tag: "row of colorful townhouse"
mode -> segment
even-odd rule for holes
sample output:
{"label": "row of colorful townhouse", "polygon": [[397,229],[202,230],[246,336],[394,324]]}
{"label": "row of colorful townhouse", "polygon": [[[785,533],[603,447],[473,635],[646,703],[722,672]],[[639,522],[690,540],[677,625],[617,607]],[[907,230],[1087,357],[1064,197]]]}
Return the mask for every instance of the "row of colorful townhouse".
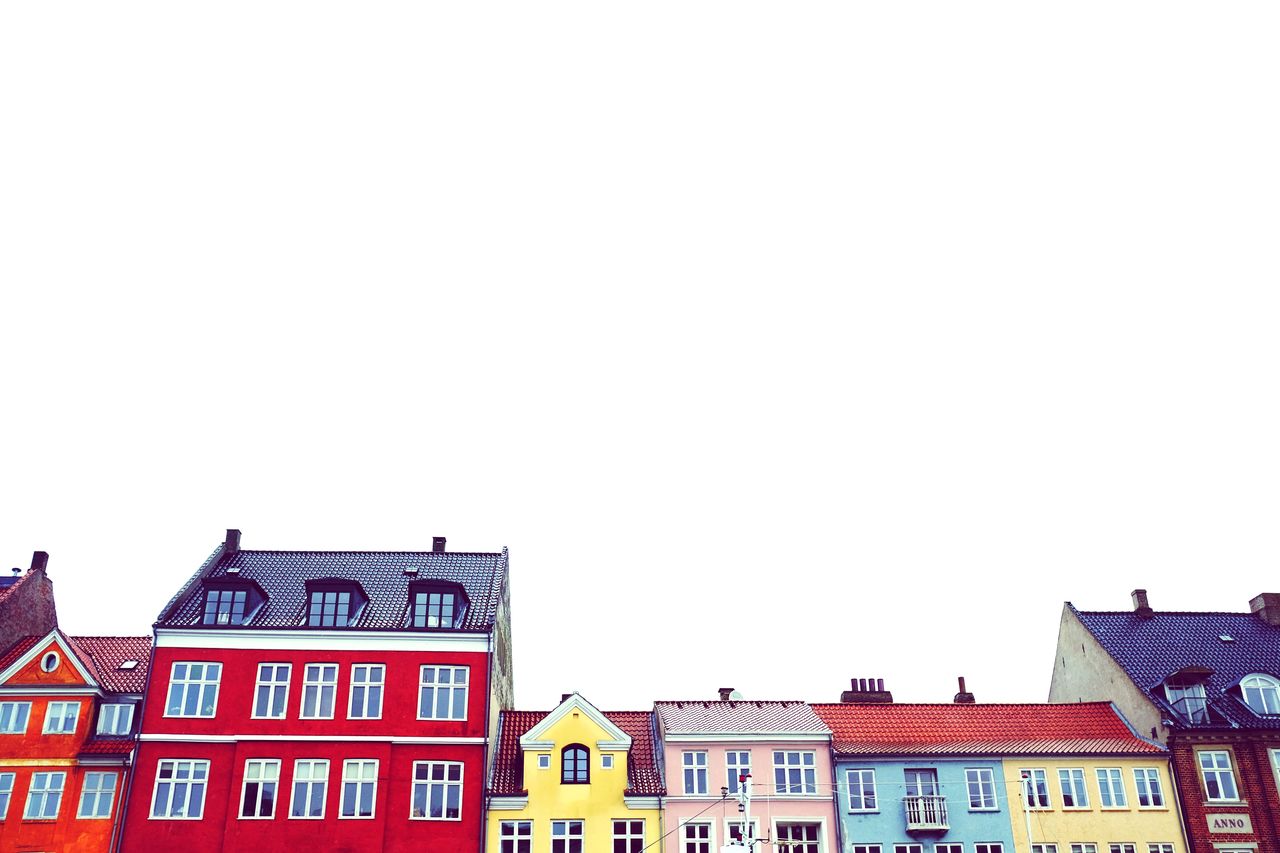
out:
{"label": "row of colorful townhouse", "polygon": [[1155,613],[1138,590],[1131,613],[1063,611],[1049,704],[978,704],[963,686],[950,704],[897,704],[879,681],[859,679],[832,704],[746,699],[726,688],[715,700],[660,701],[644,711],[603,712],[574,692],[551,711],[513,711],[508,553],[447,551],[441,536],[429,551],[371,552],[249,551],[233,529],[162,610],[150,637],[69,637],[58,628],[44,553],[0,587],[0,851],[272,851],[319,843],[334,851],[428,850],[497,853],[716,853],[725,849],[820,853],[1280,853],[1280,596],[1259,595],[1248,613]]}

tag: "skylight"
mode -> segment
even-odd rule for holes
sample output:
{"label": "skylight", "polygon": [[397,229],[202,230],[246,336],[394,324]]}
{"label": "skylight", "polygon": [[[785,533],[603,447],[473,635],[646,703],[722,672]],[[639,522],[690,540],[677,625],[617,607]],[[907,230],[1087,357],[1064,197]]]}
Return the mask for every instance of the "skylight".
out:
{"label": "skylight", "polygon": [[136,668],[139,662],[131,659],[121,662],[118,668],[122,670],[130,670]]}
{"label": "skylight", "polygon": [[1219,634],[1218,639],[1224,642],[1234,642],[1235,638],[1229,634]]}

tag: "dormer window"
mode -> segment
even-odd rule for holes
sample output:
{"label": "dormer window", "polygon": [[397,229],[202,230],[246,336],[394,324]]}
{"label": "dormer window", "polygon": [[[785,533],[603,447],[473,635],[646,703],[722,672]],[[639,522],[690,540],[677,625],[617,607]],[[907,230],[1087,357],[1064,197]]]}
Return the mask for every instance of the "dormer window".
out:
{"label": "dormer window", "polygon": [[454,629],[459,625],[466,608],[466,597],[457,586],[415,585],[410,588],[410,623],[412,627],[426,629]]}
{"label": "dormer window", "polygon": [[206,587],[202,624],[209,626],[243,625],[263,601],[264,597],[255,585],[242,583],[235,584],[222,584]]}
{"label": "dormer window", "polygon": [[1180,717],[1191,723],[1208,723],[1208,713],[1206,693],[1203,683],[1183,683],[1167,682],[1164,687],[1168,700]]}
{"label": "dormer window", "polygon": [[1254,674],[1246,677],[1239,683],[1244,702],[1257,714],[1262,715],[1271,715],[1280,714],[1280,682],[1270,676],[1262,674]]}
{"label": "dormer window", "polygon": [[347,627],[355,621],[361,609],[367,600],[358,585],[349,583],[308,584],[308,601],[307,626],[312,627]]}

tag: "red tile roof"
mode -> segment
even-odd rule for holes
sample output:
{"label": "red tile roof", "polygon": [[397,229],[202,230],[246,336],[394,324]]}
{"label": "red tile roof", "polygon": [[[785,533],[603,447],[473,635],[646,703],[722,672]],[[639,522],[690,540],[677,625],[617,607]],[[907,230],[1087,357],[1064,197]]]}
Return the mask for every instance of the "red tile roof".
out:
{"label": "red tile roof", "polygon": [[20,638],[8,648],[0,658],[0,673],[7,669],[31,650],[42,638],[37,635],[27,635]]}
{"label": "red tile roof", "polygon": [[[140,694],[144,692],[151,651],[152,639],[146,636],[77,636],[67,638],[87,668],[106,692]],[[137,661],[136,665],[124,670],[120,665],[128,661]]]}
{"label": "red tile roof", "polygon": [[97,737],[86,741],[81,745],[80,755],[127,755],[133,750],[134,742],[132,737]]}
{"label": "red tile roof", "polygon": [[[607,712],[603,715],[633,739],[628,762],[628,787],[624,794],[631,796],[656,796],[666,794],[658,765],[653,733],[653,714],[647,711],[635,712]],[[523,754],[519,739],[550,713],[546,711],[502,711],[490,793],[497,796],[519,796],[527,793],[523,786]]]}
{"label": "red tile roof", "polygon": [[696,700],[692,701],[660,701],[655,703],[655,709],[668,733],[797,734],[810,734],[823,739],[829,734],[828,727],[816,716],[808,703],[799,701],[767,701],[749,700],[709,701]]}
{"label": "red tile roof", "polygon": [[812,708],[831,729],[837,754],[882,755],[960,754],[1071,755],[1160,754],[1164,748],[1135,734],[1109,702],[1064,704],[878,704],[862,703],[816,704]]}
{"label": "red tile roof", "polygon": [[31,575],[30,571],[17,576],[16,578],[5,578],[6,583],[0,587],[0,603],[3,603],[8,596]]}

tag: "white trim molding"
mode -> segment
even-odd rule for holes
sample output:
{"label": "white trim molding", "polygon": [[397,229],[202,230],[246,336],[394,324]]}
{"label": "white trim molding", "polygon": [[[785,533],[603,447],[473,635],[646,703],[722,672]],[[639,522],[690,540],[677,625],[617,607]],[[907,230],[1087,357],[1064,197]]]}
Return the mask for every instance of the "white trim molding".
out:
{"label": "white trim molding", "polygon": [[0,684],[4,683],[37,658],[45,653],[51,640],[62,650],[62,658],[71,663],[84,682],[96,692],[100,687],[94,678],[85,670],[78,657],[64,641],[59,630],[55,629],[43,637],[29,650],[0,674]]}
{"label": "white trim molding", "polygon": [[571,711],[580,711],[605,732],[606,737],[596,742],[599,748],[613,750],[630,750],[632,739],[585,698],[576,692],[571,694],[558,706],[520,738],[521,748],[527,750],[542,750],[555,748],[556,743],[546,739],[548,731]]}
{"label": "white trim molding", "polygon": [[512,811],[525,809],[528,805],[528,796],[490,796],[489,807],[490,811],[507,810],[512,810]]}
{"label": "white trim molding", "polygon": [[735,742],[750,743],[775,742],[812,742],[816,747],[828,745],[831,740],[830,735],[817,732],[793,733],[780,732],[776,733],[719,733],[697,732],[674,732],[663,732],[663,740],[672,743],[731,743]]}
{"label": "white trim molding", "polygon": [[303,651],[327,651],[488,652],[488,634],[471,634],[435,633],[409,630],[380,632],[310,629],[282,629],[278,630],[230,629],[189,630],[157,628],[155,642],[157,648],[290,650]]}
{"label": "white trim molding", "polygon": [[628,809],[647,809],[651,810],[660,808],[661,798],[657,796],[624,796],[624,803]]}
{"label": "white trim molding", "polygon": [[484,737],[425,737],[330,735],[251,734],[216,735],[142,733],[138,740],[151,742],[194,743],[277,742],[328,742],[336,744],[357,742],[403,744],[484,744]]}

